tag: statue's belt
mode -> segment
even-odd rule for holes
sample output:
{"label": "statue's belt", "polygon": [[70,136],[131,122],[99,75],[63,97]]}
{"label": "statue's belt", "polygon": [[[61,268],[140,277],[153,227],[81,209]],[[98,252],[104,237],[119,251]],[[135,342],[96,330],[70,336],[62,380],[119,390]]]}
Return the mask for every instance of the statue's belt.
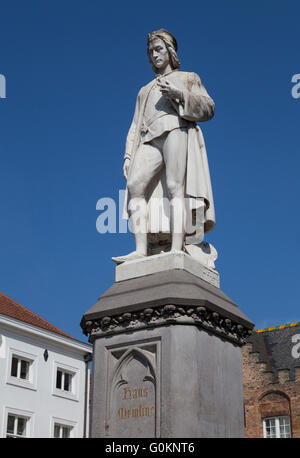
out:
{"label": "statue's belt", "polygon": [[144,121],[141,126],[141,135],[146,135],[149,130],[149,129],[153,123],[162,118],[166,116],[176,117],[178,119],[180,127],[187,126],[191,125],[190,124],[190,122],[181,118],[177,113],[164,113],[159,116],[155,116],[155,117],[146,122]]}

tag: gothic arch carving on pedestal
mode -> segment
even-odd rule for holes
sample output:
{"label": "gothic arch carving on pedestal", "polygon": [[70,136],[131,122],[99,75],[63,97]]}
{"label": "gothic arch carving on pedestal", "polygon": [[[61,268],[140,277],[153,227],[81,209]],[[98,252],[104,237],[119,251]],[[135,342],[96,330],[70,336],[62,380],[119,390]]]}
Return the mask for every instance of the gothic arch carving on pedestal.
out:
{"label": "gothic arch carving on pedestal", "polygon": [[[109,382],[110,390],[107,408],[107,427],[112,435],[120,437],[120,432],[126,431],[125,425],[133,424],[146,434],[151,430],[151,437],[156,436],[157,400],[156,365],[155,354],[144,349],[134,347],[126,350],[119,360],[115,362],[115,366],[112,370]],[[119,426],[122,422],[122,428]],[[129,430],[131,432],[132,426]]]}

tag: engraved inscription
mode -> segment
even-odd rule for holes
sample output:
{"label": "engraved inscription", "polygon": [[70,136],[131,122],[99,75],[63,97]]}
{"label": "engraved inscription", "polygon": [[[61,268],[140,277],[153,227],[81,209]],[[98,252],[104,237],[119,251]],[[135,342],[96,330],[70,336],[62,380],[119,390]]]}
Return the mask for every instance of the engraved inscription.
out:
{"label": "engraved inscription", "polygon": [[142,398],[147,397],[148,395],[148,391],[146,388],[142,389],[143,388],[137,389],[127,388],[123,388],[123,400]]}
{"label": "engraved inscription", "polygon": [[150,422],[146,419],[155,418],[155,392],[153,384],[151,381],[143,380],[143,384],[147,386],[143,388],[122,387],[122,388],[117,395],[116,421],[136,422],[139,418],[139,426],[143,425],[140,421],[148,423]]}
{"label": "engraved inscription", "polygon": [[[123,407],[118,409],[118,418],[122,420],[124,419],[144,417],[149,417],[154,416],[155,412],[155,406],[151,406],[151,407],[143,405],[144,404],[139,404],[138,407],[127,408]],[[132,400],[133,401],[139,399],[147,398],[149,394],[149,390],[146,388],[135,388],[127,387],[123,388],[123,392],[122,401]]]}
{"label": "engraved inscription", "polygon": [[120,359],[115,371],[113,385],[111,411],[111,419],[113,427],[112,434],[116,437],[155,437],[156,433],[156,382],[153,353],[140,349],[134,348],[127,351]]}
{"label": "engraved inscription", "polygon": [[118,415],[119,419],[123,420],[124,419],[134,418],[143,417],[151,417],[155,415],[155,408],[154,406],[148,407],[144,407],[144,406],[140,404],[137,408],[125,409],[127,408],[120,408],[118,411]]}

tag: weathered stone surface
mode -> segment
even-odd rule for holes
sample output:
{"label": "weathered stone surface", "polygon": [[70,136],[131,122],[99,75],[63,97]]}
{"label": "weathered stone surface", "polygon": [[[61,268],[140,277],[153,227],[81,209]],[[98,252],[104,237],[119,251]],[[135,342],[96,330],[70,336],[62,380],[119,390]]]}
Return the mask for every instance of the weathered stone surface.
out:
{"label": "weathered stone surface", "polygon": [[156,348],[152,345],[141,345],[138,347],[125,347],[115,348],[108,353],[109,363],[109,371],[108,375],[111,380],[111,384],[108,392],[109,400],[108,416],[105,424],[110,427],[111,433],[116,437],[156,437],[156,395],[157,389],[156,364],[155,360],[156,354]]}
{"label": "weathered stone surface", "polygon": [[175,269],[181,269],[191,273],[209,283],[217,287],[220,287],[220,278],[218,272],[214,269],[210,269],[190,255],[178,251],[178,252],[163,253],[144,258],[123,263],[117,266],[115,270],[115,281],[118,282],[134,278],[144,277],[143,276]]}
{"label": "weathered stone surface", "polygon": [[92,415],[91,424],[93,437],[243,437],[243,412],[241,346],[254,325],[221,290],[184,270],[176,269],[115,283],[84,316],[81,324],[84,331],[94,344]]}
{"label": "weathered stone surface", "polygon": [[81,325],[85,333],[90,335],[90,341],[102,335],[155,327],[171,323],[200,326],[222,336],[242,344],[248,332],[253,326],[249,319],[242,313],[234,302],[219,289],[204,281],[198,277],[180,269],[158,273],[116,283],[100,297],[98,301],[82,318]]}
{"label": "weathered stone surface", "polygon": [[148,330],[143,330],[103,337],[95,340],[92,410],[92,437],[162,437],[166,438],[193,437],[243,437],[243,402],[241,352],[240,347],[233,343],[220,338],[206,330],[193,326],[169,325]]}

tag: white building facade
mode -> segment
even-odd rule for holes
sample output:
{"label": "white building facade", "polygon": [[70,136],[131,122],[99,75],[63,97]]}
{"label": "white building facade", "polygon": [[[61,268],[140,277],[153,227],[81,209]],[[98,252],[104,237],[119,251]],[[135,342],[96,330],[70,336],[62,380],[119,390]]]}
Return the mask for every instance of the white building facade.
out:
{"label": "white building facade", "polygon": [[0,313],[0,438],[16,437],[51,438],[66,437],[75,438],[88,437],[89,425],[89,396],[90,364],[92,349],[90,345],[78,341],[68,336],[62,332],[58,333],[28,322]]}

